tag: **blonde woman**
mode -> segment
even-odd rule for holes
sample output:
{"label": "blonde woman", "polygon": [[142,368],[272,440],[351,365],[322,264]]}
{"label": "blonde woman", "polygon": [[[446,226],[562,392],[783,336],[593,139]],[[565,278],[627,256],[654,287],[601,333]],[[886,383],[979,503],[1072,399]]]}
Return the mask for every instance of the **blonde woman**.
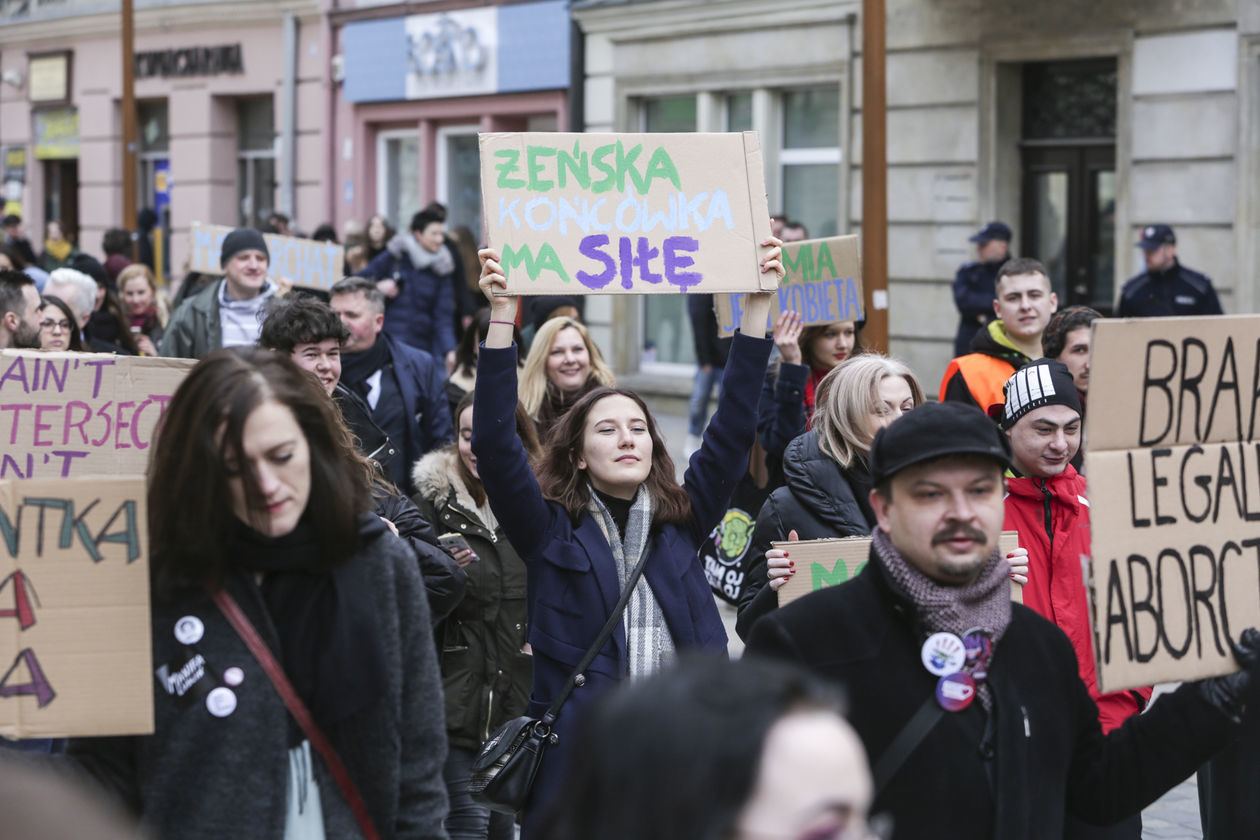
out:
{"label": "blonde woman", "polygon": [[924,401],[923,389],[909,368],[900,361],[873,352],[850,357],[834,367],[819,383],[812,429],[792,441],[784,451],[783,465],[785,484],[770,495],[758,516],[752,540],[749,572],[739,607],[738,632],[745,640],[754,621],[777,604],[775,592],[795,572],[782,550],[771,549],[771,542],[787,540],[793,532],[802,540],[836,537],[869,536],[876,522],[868,500],[872,484],[867,459],[875,433]]}
{"label": "blonde woman", "polygon": [[615,387],[615,377],[586,328],[580,321],[570,317],[557,317],[546,321],[537,331],[522,370],[519,388],[521,400],[528,414],[536,423],[540,436],[544,436],[580,397],[598,386]]}

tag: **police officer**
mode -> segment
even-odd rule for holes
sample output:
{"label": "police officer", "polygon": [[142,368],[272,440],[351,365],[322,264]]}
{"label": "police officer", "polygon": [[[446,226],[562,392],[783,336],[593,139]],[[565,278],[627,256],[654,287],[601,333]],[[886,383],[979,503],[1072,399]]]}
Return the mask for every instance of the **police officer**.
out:
{"label": "police officer", "polygon": [[1204,275],[1182,266],[1176,258],[1176,237],[1171,227],[1165,224],[1154,224],[1144,228],[1137,246],[1143,250],[1147,270],[1126,282],[1122,290],[1117,315],[1121,317],[1148,317],[1222,314],[1222,309],[1210,279]]}
{"label": "police officer", "polygon": [[978,260],[966,263],[958,269],[953,285],[953,295],[960,317],[954,352],[955,357],[971,353],[970,343],[974,335],[994,317],[993,308],[996,276],[999,268],[1009,258],[1009,243],[1012,237],[1011,227],[999,221],[990,221],[968,240],[976,244]]}

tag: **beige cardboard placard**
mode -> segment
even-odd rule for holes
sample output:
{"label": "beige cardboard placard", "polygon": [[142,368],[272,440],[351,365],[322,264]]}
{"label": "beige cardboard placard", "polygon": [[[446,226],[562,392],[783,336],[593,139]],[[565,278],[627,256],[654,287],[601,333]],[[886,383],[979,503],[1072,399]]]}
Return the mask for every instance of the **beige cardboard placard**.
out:
{"label": "beige cardboard placard", "polygon": [[[783,262],[786,273],[780,282],[767,327],[771,328],[782,310],[793,310],[801,314],[803,324],[808,325],[863,319],[863,305],[859,237],[852,235],[788,243],[783,246]],[[731,336],[741,324],[743,294],[720,294],[715,296],[715,312],[720,336]]]}
{"label": "beige cardboard placard", "polygon": [[141,477],[124,478],[0,481],[0,658],[0,735],[12,738],[145,734],[154,731],[145,483]]}
{"label": "beige cardboard placard", "polygon": [[[872,540],[869,536],[801,541],[775,541],[771,547],[788,550],[797,571],[778,591],[778,605],[782,607],[814,591],[848,581],[860,573],[868,561]],[[1018,533],[1014,531],[1002,531],[998,545],[1004,554],[1018,548]],[[1012,582],[1012,600],[1022,602],[1022,597],[1019,585]]]}
{"label": "beige cardboard placard", "polygon": [[0,350],[0,479],[33,479],[145,474],[154,429],[176,388],[196,362],[192,360],[121,356],[110,354]]}
{"label": "beige cardboard placard", "polygon": [[777,285],[774,275],[759,272],[760,245],[771,233],[759,139],[756,132],[716,134],[582,134],[541,132],[479,134],[484,224],[488,244],[499,251],[509,290],[513,294],[694,293],[771,290]]}
{"label": "beige cardboard placard", "polygon": [[[264,233],[269,252],[269,276],[288,278],[299,286],[328,289],[344,277],[344,250],[340,244]],[[220,258],[223,239],[234,229],[226,226],[193,224],[190,229],[190,270],[210,274],[222,274]]]}
{"label": "beige cardboard placard", "polygon": [[1191,680],[1238,670],[1228,642],[1260,622],[1260,450],[1255,442],[1260,401],[1260,316],[1096,321],[1094,325],[1086,462],[1091,506],[1093,603],[1097,670],[1101,691],[1112,691],[1170,681]]}

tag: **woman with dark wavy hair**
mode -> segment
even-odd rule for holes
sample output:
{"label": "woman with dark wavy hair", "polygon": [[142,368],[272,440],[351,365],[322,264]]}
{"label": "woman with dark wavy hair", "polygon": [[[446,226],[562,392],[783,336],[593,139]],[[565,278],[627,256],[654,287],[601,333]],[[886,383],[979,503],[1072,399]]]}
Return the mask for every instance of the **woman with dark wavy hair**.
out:
{"label": "woman with dark wavy hair", "polygon": [[[771,293],[749,294],[741,335],[736,335],[725,374],[723,392],[702,447],[693,455],[681,486],[652,414],[634,393],[600,386],[578,400],[548,433],[548,451],[535,476],[513,423],[517,394],[517,350],[511,337],[519,299],[501,294],[507,283],[494,250],[481,250],[481,286],[491,306],[490,330],[480,353],[475,391],[472,447],[490,506],[528,569],[529,640],[534,652],[534,681],[529,714],[541,714],[556,696],[612,612],[636,565],[645,557],[644,573],[633,590],[621,623],[584,673],[585,679],[561,711],[555,730],[560,742],[547,752],[524,815],[523,838],[537,837],[537,817],[555,795],[556,780],[571,752],[574,722],[588,703],[622,680],[650,675],[685,648],[726,652],[727,636],[696,554],[699,544],[721,517],[733,487],[743,473],[755,435],[756,405],[745,395],[755,393],[766,367],[772,341],[763,337]],[[764,241],[759,271],[781,273],[778,240]]]}
{"label": "woman with dark wavy hair", "polygon": [[188,838],[257,837],[358,837],[364,822],[304,730],[293,721],[267,673],[219,606],[223,592],[235,601],[276,659],[312,718],[337,752],[375,830],[383,837],[445,838],[444,735],[437,709],[442,697],[424,588],[409,549],[371,511],[365,469],[353,456],[349,437],[316,380],[285,357],[269,351],[239,348],[213,352],[198,364],[175,392],[164,415],[150,462],[148,496],[151,562],[155,732],[147,736],[73,740],[68,751],[134,810],[155,836]]}

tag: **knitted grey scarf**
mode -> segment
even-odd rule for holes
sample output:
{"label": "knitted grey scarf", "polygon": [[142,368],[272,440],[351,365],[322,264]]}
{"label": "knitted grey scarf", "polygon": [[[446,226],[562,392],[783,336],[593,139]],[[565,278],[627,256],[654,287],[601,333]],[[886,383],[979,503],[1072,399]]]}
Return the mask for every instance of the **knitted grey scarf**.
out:
{"label": "knitted grey scarf", "polygon": [[[674,643],[661,609],[645,575],[640,577],[627,604],[622,619],[627,641],[628,673],[631,679],[653,674],[674,657]],[[640,486],[630,509],[624,539],[619,539],[619,531],[611,513],[592,488],[587,510],[601,529],[613,553],[618,579],[624,587],[643,553],[648,550],[653,508],[651,496],[646,487]]]}
{"label": "knitted grey scarf", "polygon": [[450,275],[454,269],[454,259],[445,243],[439,247],[438,252],[431,252],[422,247],[411,232],[396,234],[387,245],[388,251],[396,258],[406,255],[414,268],[428,271],[439,276]]}
{"label": "knitted grey scarf", "polygon": [[[989,633],[995,657],[999,642],[1011,620],[1009,566],[999,550],[995,549],[972,583],[961,586],[949,586],[940,584],[906,562],[883,530],[877,527],[874,531],[874,547],[881,563],[894,582],[908,594],[914,604],[917,615],[924,628],[931,632],[948,632],[962,638],[966,632],[978,627]],[[992,711],[992,696],[986,681],[978,681],[977,692],[986,711]]]}

